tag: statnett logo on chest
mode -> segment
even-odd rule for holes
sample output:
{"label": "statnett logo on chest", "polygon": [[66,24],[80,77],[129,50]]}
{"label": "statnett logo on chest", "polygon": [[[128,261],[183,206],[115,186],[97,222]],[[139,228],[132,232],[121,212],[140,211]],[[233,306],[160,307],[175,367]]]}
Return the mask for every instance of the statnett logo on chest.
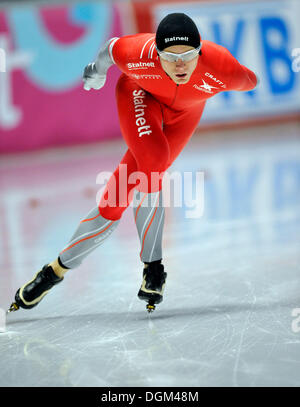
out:
{"label": "statnett logo on chest", "polygon": [[134,63],[127,63],[127,66],[129,70],[146,69],[150,68],[154,68],[155,67],[155,63],[153,62],[138,62]]}
{"label": "statnett logo on chest", "polygon": [[144,98],[146,97],[146,93],[141,89],[139,90],[134,90],[133,93],[133,99],[134,107],[135,111],[136,125],[138,128],[139,137],[141,137],[146,134],[148,135],[152,133],[152,130],[148,130],[150,129],[150,125],[146,125],[145,112],[145,108],[147,108],[147,106],[144,102]]}
{"label": "statnett logo on chest", "polygon": [[227,87],[226,84],[225,84],[221,81],[219,80],[210,73],[208,72],[206,72],[205,75],[206,76],[213,80],[214,81],[218,84],[223,88],[225,89]]}

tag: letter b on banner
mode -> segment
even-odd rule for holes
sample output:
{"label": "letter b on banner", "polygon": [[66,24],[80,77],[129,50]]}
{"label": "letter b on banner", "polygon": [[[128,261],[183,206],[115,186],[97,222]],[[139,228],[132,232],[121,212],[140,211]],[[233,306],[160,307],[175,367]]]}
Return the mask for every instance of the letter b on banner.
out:
{"label": "letter b on banner", "polygon": [[262,18],[260,22],[266,67],[272,93],[277,94],[285,93],[291,91],[293,87],[295,79],[295,75],[292,70],[292,62],[289,56],[288,43],[289,37],[287,27],[283,20],[277,17],[270,17],[268,18]]}

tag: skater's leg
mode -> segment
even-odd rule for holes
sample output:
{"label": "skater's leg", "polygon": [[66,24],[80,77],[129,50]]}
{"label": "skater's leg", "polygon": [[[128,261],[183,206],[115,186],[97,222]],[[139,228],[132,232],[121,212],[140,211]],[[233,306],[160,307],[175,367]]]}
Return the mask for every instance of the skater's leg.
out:
{"label": "skater's leg", "polygon": [[96,247],[100,246],[103,242],[116,228],[120,220],[115,221],[104,218],[101,216],[98,206],[90,211],[86,217],[82,220],[67,246],[63,249],[59,255],[60,262],[65,266],[69,268],[77,268],[82,262]]}
{"label": "skater's leg", "polygon": [[[145,263],[145,267],[143,273],[143,279],[142,284],[138,293],[139,298],[148,302],[147,307],[149,313],[155,309],[155,304],[162,302],[167,275],[164,271],[164,267],[161,263],[162,255],[162,241],[164,218],[164,210],[162,202],[162,192],[161,190],[158,197],[156,193],[148,194],[136,193],[135,198],[134,213],[142,248],[141,251],[141,258]],[[169,161],[165,169],[169,168],[178,156],[191,137],[200,119],[204,105],[196,109],[183,112],[175,112],[169,109],[164,109],[164,131],[169,147]],[[150,194],[152,199],[150,206],[147,199]],[[147,202],[143,206],[143,200]]]}
{"label": "skater's leg", "polygon": [[134,216],[140,240],[141,246],[140,258],[145,264],[143,272],[143,277],[142,284],[138,293],[139,299],[147,301],[147,308],[149,312],[155,309],[155,304],[160,303],[163,299],[163,295],[167,274],[164,270],[163,264],[161,264],[162,256],[162,243],[163,229],[165,213],[163,205],[162,190],[151,193],[144,193],[139,191],[135,191],[134,200]]}
{"label": "skater's leg", "polygon": [[162,190],[152,193],[143,193],[136,190],[134,197],[134,217],[138,232],[141,245],[140,258],[145,263],[151,262],[162,259],[162,239],[165,213],[163,205]]}
{"label": "skater's leg", "polygon": [[134,193],[134,214],[141,245],[140,259],[145,263],[142,286],[138,294],[139,298],[149,302],[148,306],[153,307],[155,303],[161,302],[166,278],[164,267],[161,263],[162,255],[161,243],[164,220],[164,209],[162,199],[162,178],[170,160],[170,149],[162,127],[163,123],[162,106],[154,97],[143,90],[135,83],[127,77],[121,76],[117,88],[117,101],[122,133],[132,155],[135,159],[139,178]]}
{"label": "skater's leg", "polygon": [[101,244],[115,229],[119,222],[106,219],[100,215],[98,206],[90,211],[86,217],[82,220],[66,248],[62,250],[58,258],[51,263],[45,266],[28,282],[21,287],[17,292],[15,296],[15,301],[11,306],[9,311],[14,311],[20,308],[32,308],[38,304],[50,290],[52,287],[62,281],[67,268],[74,268],[79,266],[85,257]]}

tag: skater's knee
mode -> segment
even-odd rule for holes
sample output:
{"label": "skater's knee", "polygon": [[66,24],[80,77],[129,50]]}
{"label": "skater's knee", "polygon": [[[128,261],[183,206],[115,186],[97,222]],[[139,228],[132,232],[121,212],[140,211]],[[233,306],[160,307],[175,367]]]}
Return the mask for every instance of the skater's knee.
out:
{"label": "skater's knee", "polygon": [[107,205],[105,206],[101,206],[101,202],[99,208],[100,215],[104,218],[108,220],[116,221],[120,219],[121,218],[123,213],[127,207],[112,207]]}

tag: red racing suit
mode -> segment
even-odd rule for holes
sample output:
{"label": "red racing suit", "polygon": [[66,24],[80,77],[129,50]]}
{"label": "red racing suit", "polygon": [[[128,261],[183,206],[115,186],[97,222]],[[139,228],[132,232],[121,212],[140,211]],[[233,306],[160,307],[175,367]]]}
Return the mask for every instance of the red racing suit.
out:
{"label": "red racing suit", "polygon": [[[120,219],[124,210],[128,207],[132,198],[132,192],[135,187],[142,192],[155,192],[161,189],[161,182],[155,186],[151,185],[151,174],[155,172],[164,173],[178,156],[193,134],[200,120],[207,99],[223,91],[249,91],[256,87],[257,79],[255,74],[236,60],[227,49],[212,42],[202,40],[202,54],[198,59],[198,63],[188,83],[177,85],[162,68],[155,46],[155,34],[149,33],[127,36],[111,40],[109,44],[109,53],[112,60],[123,73],[120,77],[116,87],[116,97],[121,131],[128,148],[118,167],[107,184],[99,206],[99,211],[104,218],[115,220]],[[146,187],[130,176],[138,171],[144,173],[149,181]],[[110,187],[116,190],[116,205],[110,205],[108,197]],[[125,173],[120,174],[120,169],[126,168]]]}

